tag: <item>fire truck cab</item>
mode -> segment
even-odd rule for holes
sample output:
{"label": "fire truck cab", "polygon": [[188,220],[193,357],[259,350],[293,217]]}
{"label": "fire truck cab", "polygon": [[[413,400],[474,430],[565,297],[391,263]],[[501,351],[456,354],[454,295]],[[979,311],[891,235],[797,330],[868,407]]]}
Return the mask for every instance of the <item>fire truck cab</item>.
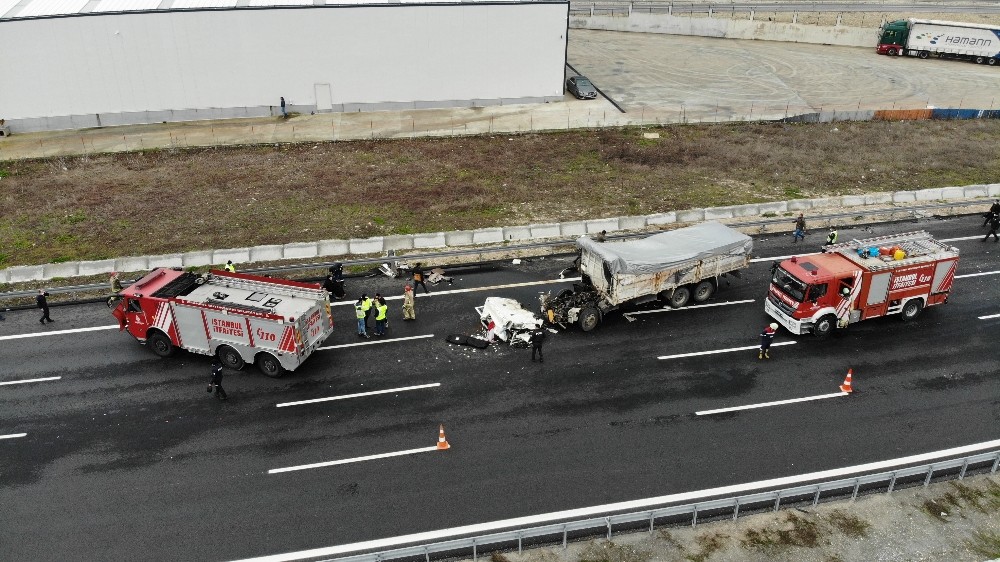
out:
{"label": "fire truck cab", "polygon": [[958,261],[958,250],[935,240],[927,232],[920,231],[848,242],[825,247],[822,253],[796,256],[772,266],[772,279],[764,310],[793,334],[812,333],[819,337],[826,337],[834,330],[863,320],[897,314],[905,321],[914,320],[925,307],[946,303],[951,290]]}
{"label": "fire truck cab", "polygon": [[242,369],[247,363],[256,364],[265,375],[277,377],[301,364],[332,332],[333,321],[327,292],[316,284],[245,274],[217,271],[202,275],[173,269],[157,268],[119,293],[120,301],[109,304],[121,327],[158,355],[164,357],[171,355],[179,348],[200,354],[217,356],[224,365],[233,369]]}

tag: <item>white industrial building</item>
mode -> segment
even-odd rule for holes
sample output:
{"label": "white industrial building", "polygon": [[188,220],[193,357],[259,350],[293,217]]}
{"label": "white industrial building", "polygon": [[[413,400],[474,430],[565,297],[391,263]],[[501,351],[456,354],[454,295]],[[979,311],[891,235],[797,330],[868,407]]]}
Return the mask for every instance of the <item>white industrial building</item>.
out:
{"label": "white industrial building", "polygon": [[328,4],[326,0],[0,0],[0,77],[0,115],[14,131],[34,131],[159,122],[277,115],[282,95],[290,112],[342,112],[478,106],[562,100],[565,73],[569,1],[538,1],[421,3],[360,0],[353,4]]}

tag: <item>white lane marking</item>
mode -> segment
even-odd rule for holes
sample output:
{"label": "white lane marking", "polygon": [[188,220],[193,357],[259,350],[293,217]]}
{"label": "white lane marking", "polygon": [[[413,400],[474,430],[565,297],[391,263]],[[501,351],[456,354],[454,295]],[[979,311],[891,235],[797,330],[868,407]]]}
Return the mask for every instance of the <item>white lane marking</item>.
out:
{"label": "white lane marking", "polygon": [[945,239],[939,239],[940,242],[947,242],[960,241],[971,240],[981,238],[977,235],[969,236],[953,238]]}
{"label": "white lane marking", "polygon": [[837,397],[846,396],[850,393],[842,392],[820,395],[763,403],[701,411],[695,412],[698,416],[705,415],[760,408],[795,403]]}
{"label": "white lane marking", "polygon": [[[697,356],[749,350],[756,350],[760,347],[756,345],[754,346],[747,346],[717,350],[713,350],[680,354],[663,356],[659,356],[657,359],[663,360]],[[772,343],[770,347],[774,347],[788,345],[792,345],[796,343],[795,341],[786,341],[784,342],[780,342]]]}
{"label": "white lane marking", "polygon": [[17,434],[0,435],[0,439],[8,439],[24,437],[28,434],[24,433],[19,433]]}
{"label": "white lane marking", "polygon": [[404,387],[344,395],[329,397],[276,404],[277,408],[329,401],[348,399],[383,394],[438,387],[442,384],[440,383],[432,383],[428,384],[418,385]]}
{"label": "white lane marking", "polygon": [[[428,293],[418,293],[414,291],[416,297],[429,297],[474,292],[489,291],[501,289],[552,284],[577,282],[581,280],[580,276],[571,278],[518,283],[499,285],[480,287],[439,291]],[[331,306],[353,305],[356,301],[339,301],[335,303],[331,303]],[[400,296],[391,296],[383,297],[387,300],[399,300],[404,297]]]}
{"label": "white lane marking", "polygon": [[121,326],[117,325],[83,328],[71,329],[48,332],[12,335],[8,336],[0,336],[0,341],[27,338],[49,336],[69,334],[93,331],[115,329],[119,329]]}
{"label": "white lane marking", "polygon": [[367,456],[340,460],[288,467],[268,470],[268,474],[272,474],[310,469],[371,460],[400,456],[425,452],[438,451],[437,445],[428,447]]}
{"label": "white lane marking", "polygon": [[805,483],[876,472],[913,464],[924,464],[934,461],[1000,447],[1000,439],[933,452],[845,467],[803,474],[642,499],[521,517],[393,537],[246,559],[236,562],[285,562],[358,552],[386,550],[407,544],[438,542],[466,535],[484,535],[511,528],[535,526],[572,519],[580,519],[602,515],[613,512],[639,511],[659,506],[694,503],[705,498],[736,495],[752,491],[777,488],[786,488]]}
{"label": "white lane marking", "polygon": [[426,338],[434,337],[434,334],[427,334],[423,335],[375,340],[329,346],[317,348],[316,351],[344,348],[357,346],[372,345],[394,342]]}
{"label": "white lane marking", "polygon": [[992,315],[981,316],[977,318],[983,320],[996,318],[1000,317],[1000,314],[994,314]]}
{"label": "white lane marking", "polygon": [[30,383],[57,380],[61,379],[61,376],[57,376],[55,377],[49,377],[33,379],[29,379],[12,381],[0,382],[0,386],[5,385],[23,384]]}
{"label": "white lane marking", "polygon": [[971,277],[1000,274],[1000,270],[996,271],[993,271],[977,273],[957,275],[953,278],[957,279]]}
{"label": "white lane marking", "polygon": [[754,299],[746,299],[748,300],[732,301],[728,301],[717,303],[694,305],[687,306],[679,308],[674,308],[666,306],[660,309],[645,311],[631,312],[623,314],[623,316],[629,316],[667,312],[674,311],[681,311],[690,309],[710,307],[726,306],[731,305],[751,303],[755,301]]}

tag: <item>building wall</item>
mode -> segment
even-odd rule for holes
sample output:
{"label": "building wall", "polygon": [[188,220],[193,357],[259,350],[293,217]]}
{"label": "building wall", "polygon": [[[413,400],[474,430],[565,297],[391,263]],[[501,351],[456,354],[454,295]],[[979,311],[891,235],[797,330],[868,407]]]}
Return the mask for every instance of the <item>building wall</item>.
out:
{"label": "building wall", "polygon": [[279,98],[284,95],[290,111],[348,111],[481,105],[562,99],[568,23],[568,2],[487,4],[331,6],[126,13],[0,21],[4,45],[0,53],[0,75],[5,77],[0,93],[0,116],[20,131],[276,114]]}

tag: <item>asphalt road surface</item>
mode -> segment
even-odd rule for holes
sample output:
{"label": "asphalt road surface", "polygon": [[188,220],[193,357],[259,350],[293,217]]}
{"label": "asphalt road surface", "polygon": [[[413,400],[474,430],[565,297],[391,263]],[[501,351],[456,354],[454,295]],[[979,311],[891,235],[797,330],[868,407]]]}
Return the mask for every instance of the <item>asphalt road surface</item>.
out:
{"label": "asphalt road surface", "polygon": [[[402,322],[398,299],[390,301],[391,323],[387,340],[359,347],[350,305],[335,306],[336,331],[323,349],[285,379],[268,379],[252,368],[225,378],[230,400],[222,404],[205,392],[211,359],[185,353],[161,360],[118,329],[103,305],[52,308],[53,325],[39,325],[36,311],[9,312],[0,329],[0,558],[7,560],[224,560],[289,552],[842,467],[995,439],[1000,418],[1000,352],[995,339],[1000,320],[1000,244],[982,241],[981,218],[970,216],[841,230],[841,240],[924,228],[960,248],[962,257],[951,303],[928,309],[912,324],[889,318],[858,323],[825,341],[779,333],[770,361],[758,361],[755,351],[735,351],[666,360],[657,357],[755,345],[762,326],[770,257],[817,249],[824,235],[817,232],[795,246],[788,235],[755,239],[755,255],[764,258],[709,301],[720,306],[681,309],[633,316],[611,315],[595,332],[562,331],[547,338],[544,364],[530,362],[530,351],[503,346],[482,351],[446,343],[447,334],[478,332],[477,307],[489,296],[512,296],[533,310],[539,292],[569,285],[556,279],[569,258],[538,259],[488,270],[458,272],[453,286],[439,285],[417,298],[417,322]],[[694,416],[696,411],[836,392],[848,368],[854,369],[854,395],[713,416]],[[452,448],[274,474],[269,470],[433,447],[442,422]],[[385,278],[348,281],[348,291],[400,295],[402,282]],[[440,385],[278,408],[282,403],[433,384]]]}

